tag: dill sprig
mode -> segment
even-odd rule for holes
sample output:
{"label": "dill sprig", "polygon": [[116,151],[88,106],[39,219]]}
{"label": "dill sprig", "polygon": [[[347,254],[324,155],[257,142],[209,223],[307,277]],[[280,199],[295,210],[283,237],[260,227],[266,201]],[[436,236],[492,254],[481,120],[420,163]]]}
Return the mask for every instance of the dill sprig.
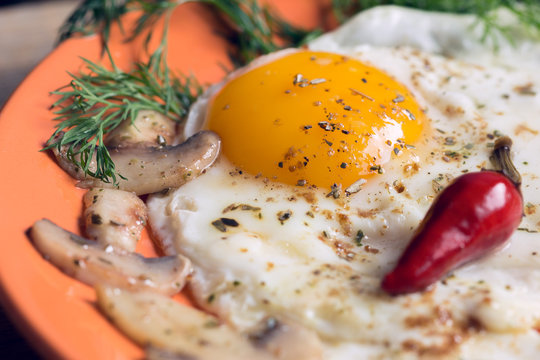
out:
{"label": "dill sprig", "polygon": [[345,21],[357,12],[371,8],[380,5],[396,5],[433,11],[462,14],[475,14],[478,18],[477,25],[483,26],[482,42],[489,38],[493,38],[495,46],[497,45],[497,33],[499,33],[512,42],[514,35],[511,28],[501,24],[500,20],[494,10],[500,8],[505,8],[515,14],[520,23],[528,30],[533,33],[540,34],[540,2],[537,0],[333,0],[332,3],[333,12],[340,23]]}
{"label": "dill sprig", "polygon": [[[165,62],[166,56],[167,26],[165,26],[162,41],[146,62],[135,63],[133,71],[125,72],[116,66],[108,48],[104,48],[112,65],[112,70],[87,59],[82,59],[88,72],[76,75],[70,74],[72,80],[68,85],[51,93],[60,97],[52,106],[56,115],[55,120],[59,122],[54,133],[47,142],[46,150],[55,147],[59,150],[68,145],[67,158],[89,175],[105,182],[117,183],[117,174],[109,153],[104,144],[105,135],[126,120],[134,120],[140,110],[154,110],[178,121],[183,118],[191,105],[202,91],[200,86],[192,78],[173,76]],[[96,167],[94,171],[89,166],[94,159]],[[65,132],[62,137],[57,136],[60,132]]]}
{"label": "dill sprig", "polygon": [[[141,11],[140,15],[133,30],[126,35],[127,41],[152,27],[159,18],[168,10],[188,2],[197,2],[209,5],[220,14],[229,20],[228,24],[232,24],[234,35],[229,39],[239,49],[234,59],[240,64],[245,64],[259,55],[275,51],[283,47],[301,45],[308,39],[320,33],[320,31],[309,31],[298,28],[286,22],[272,11],[268,6],[262,6],[255,0],[127,0],[84,0],[81,4],[66,21],[60,31],[60,42],[76,34],[86,34],[100,33],[105,43],[109,40],[110,28],[115,22],[121,26],[120,17],[130,11]],[[275,35],[279,36],[282,42],[281,44],[276,43]],[[149,31],[148,36],[152,36]]]}
{"label": "dill sprig", "polygon": [[[169,9],[188,2],[198,2],[211,5],[220,13],[229,19],[236,31],[231,39],[237,46],[238,51],[236,58],[238,65],[244,64],[259,55],[274,51],[285,46],[298,46],[317,35],[319,31],[308,31],[294,27],[269,10],[269,6],[260,6],[256,0],[84,0],[81,4],[66,21],[60,32],[60,42],[76,34],[100,33],[105,44],[108,40],[112,24],[117,23],[121,26],[120,17],[130,11],[142,11],[135,27],[127,36],[128,40],[138,35],[151,26]],[[484,26],[482,40],[489,38],[496,40],[497,32],[512,41],[513,33],[512,29],[502,24],[493,10],[502,7],[514,13],[523,26],[536,34],[540,33],[540,4],[538,0],[332,0],[333,12],[339,22],[343,22],[358,12],[379,5],[397,5],[426,10],[463,14],[474,14],[479,18],[478,25]],[[280,36],[284,43],[280,45],[275,42],[274,34]]]}
{"label": "dill sprig", "polygon": [[[198,0],[199,2],[211,5],[222,15],[226,17],[233,26],[234,34],[229,40],[236,46],[238,52],[234,58],[239,65],[245,64],[260,55],[269,53],[283,48],[292,46],[296,47],[302,45],[309,39],[319,34],[319,30],[314,31],[301,29],[290,24],[285,21],[268,7],[259,5],[257,1],[249,0]],[[276,40],[276,35],[282,41],[278,43]]]}
{"label": "dill sprig", "polygon": [[97,33],[101,34],[104,44],[108,41],[112,24],[117,23],[121,26],[120,17],[130,11],[128,6],[129,0],[83,0],[79,6],[77,7],[60,28],[58,42],[61,42],[77,34],[88,35]]}

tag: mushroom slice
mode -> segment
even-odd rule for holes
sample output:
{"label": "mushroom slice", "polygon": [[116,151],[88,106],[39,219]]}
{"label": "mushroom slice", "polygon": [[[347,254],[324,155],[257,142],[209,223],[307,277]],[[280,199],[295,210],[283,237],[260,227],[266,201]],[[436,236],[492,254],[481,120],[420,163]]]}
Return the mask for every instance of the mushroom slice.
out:
{"label": "mushroom slice", "polygon": [[237,360],[259,360],[272,359],[269,355],[253,347],[247,339],[227,325],[220,323],[218,319],[197,309],[183,305],[169,298],[159,294],[147,292],[134,292],[107,286],[100,285],[96,287],[98,306],[121,331],[138,344],[149,347],[148,358],[158,359]]}
{"label": "mushroom slice", "polygon": [[136,246],[147,220],[148,215],[146,206],[142,200],[133,193],[115,189],[93,188],[88,191],[83,198],[86,229],[86,234],[91,240],[95,240],[104,247],[111,244],[115,249],[123,249],[131,252],[135,251]]}
{"label": "mushroom slice", "polygon": [[146,258],[135,253],[117,253],[111,245],[105,247],[65,230],[45,218],[34,223],[30,231],[35,246],[44,257],[67,274],[87,284],[91,285],[102,283],[134,289],[145,289],[169,295],[177,293],[182,289],[191,270],[191,264],[188,259],[180,255],[157,258]]}
{"label": "mushroom slice", "polygon": [[162,114],[152,110],[139,110],[137,115],[133,120],[129,119],[125,120],[117,127],[107,135],[105,142],[107,147],[113,147],[126,146],[143,143],[149,146],[161,146],[173,143],[175,135],[176,123],[172,120]]}
{"label": "mushroom slice", "polygon": [[248,337],[256,347],[263,349],[272,355],[275,359],[284,360],[294,360],[298,359],[309,360],[319,360],[323,358],[323,350],[321,342],[319,338],[314,332],[307,329],[294,322],[279,320],[273,317],[269,317],[262,322],[257,328],[249,332]]}
{"label": "mushroom slice", "polygon": [[[69,145],[64,145],[60,147],[60,150],[56,147],[51,148],[51,150],[56,159],[59,166],[73,178],[79,180],[83,180],[86,176],[83,170],[68,159],[67,153],[68,155]],[[55,136],[54,141],[57,142],[64,136],[64,132],[62,131]],[[92,161],[89,167],[91,171],[95,171],[96,167],[95,165],[95,161]],[[77,160],[81,157],[77,155]]]}
{"label": "mushroom slice", "polygon": [[[202,131],[195,134],[182,143],[176,146],[148,147],[140,145],[110,149],[109,153],[118,173],[125,178],[117,178],[117,184],[103,182],[99,179],[88,177],[75,165],[66,158],[68,146],[63,146],[60,151],[53,147],[53,152],[57,159],[59,165],[69,174],[76,179],[81,180],[78,184],[79,187],[86,188],[100,187],[105,188],[116,188],[140,195],[158,192],[171,188],[176,188],[199,175],[214,162],[219,154],[221,143],[219,136],[211,131]],[[95,171],[96,167],[95,160],[89,164],[90,171]]]}
{"label": "mushroom slice", "polygon": [[[134,192],[138,195],[153,193],[172,188],[177,188],[200,174],[213,163],[219,154],[220,144],[220,138],[216,133],[209,131],[201,131],[188,139],[180,145],[155,148],[141,147],[131,147],[119,148],[110,150],[111,158],[115,165],[118,173],[126,179],[118,179],[118,189]],[[113,183],[106,183],[94,178],[86,178],[77,185],[84,188],[98,187],[111,188],[116,187]]]}

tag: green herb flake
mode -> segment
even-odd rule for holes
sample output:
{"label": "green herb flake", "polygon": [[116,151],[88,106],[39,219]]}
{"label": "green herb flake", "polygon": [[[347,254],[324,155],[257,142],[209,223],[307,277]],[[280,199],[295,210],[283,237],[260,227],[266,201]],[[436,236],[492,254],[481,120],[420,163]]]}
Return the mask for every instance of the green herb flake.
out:
{"label": "green herb flake", "polygon": [[94,212],[91,216],[91,223],[95,225],[101,225],[103,222],[101,216],[98,214],[94,214]]}
{"label": "green herb flake", "polygon": [[358,246],[362,246],[362,240],[364,239],[365,235],[363,231],[362,230],[358,230],[354,239],[356,245]]}
{"label": "green herb flake", "polygon": [[225,225],[221,220],[222,219],[217,219],[219,220],[216,220],[211,223],[215,228],[221,232],[226,232],[227,230],[226,226]]}
{"label": "green herb flake", "polygon": [[206,322],[205,322],[203,326],[205,328],[206,328],[210,329],[219,327],[219,322],[215,320],[210,320]]}
{"label": "green herb flake", "polygon": [[286,221],[290,219],[292,215],[292,211],[291,210],[287,210],[285,211],[281,211],[277,213],[277,217],[282,226],[285,222]]}
{"label": "green herb flake", "polygon": [[239,223],[234,219],[230,218],[226,218],[222,217],[222,218],[216,220],[211,223],[215,228],[222,232],[226,232],[227,231],[227,227],[238,227]]}

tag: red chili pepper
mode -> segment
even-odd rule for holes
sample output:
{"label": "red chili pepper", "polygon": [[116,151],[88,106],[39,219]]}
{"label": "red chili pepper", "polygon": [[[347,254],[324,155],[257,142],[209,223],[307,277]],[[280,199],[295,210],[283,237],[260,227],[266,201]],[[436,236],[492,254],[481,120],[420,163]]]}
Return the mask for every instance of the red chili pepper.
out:
{"label": "red chili pepper", "polygon": [[499,247],[507,241],[522,219],[523,201],[519,186],[522,179],[510,160],[510,138],[502,137],[496,143],[493,155],[494,162],[499,165],[501,172],[485,171],[465,174],[457,178],[452,184],[445,188],[434,202],[410,243],[401,257],[396,267],[384,277],[381,287],[388,293],[394,295],[414,292],[423,290],[460,265],[478,258]]}

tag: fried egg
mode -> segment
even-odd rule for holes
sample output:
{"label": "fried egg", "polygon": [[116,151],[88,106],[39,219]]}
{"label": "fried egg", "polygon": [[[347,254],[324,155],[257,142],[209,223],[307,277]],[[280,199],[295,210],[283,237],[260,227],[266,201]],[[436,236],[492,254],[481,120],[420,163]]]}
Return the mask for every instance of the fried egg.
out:
{"label": "fried egg", "polygon": [[[540,192],[539,128],[540,98],[536,93],[540,77],[534,69],[539,63],[540,45],[522,40],[515,49],[500,39],[498,54],[478,39],[473,17],[430,13],[395,7],[381,7],[362,13],[341,28],[310,43],[308,49],[284,51],[261,58],[228,76],[225,81],[210,88],[193,108],[185,128],[186,137],[203,128],[216,131],[222,137],[223,151],[215,165],[201,176],[169,194],[149,197],[150,223],[166,254],[182,253],[191,259],[195,270],[189,286],[197,304],[242,331],[270,317],[292,321],[315,333],[324,345],[323,359],[490,359],[534,359],[540,350],[540,247],[538,240]],[[381,279],[395,264],[436,195],[454,178],[467,172],[490,168],[489,157],[494,140],[503,133],[514,138],[514,161],[523,176],[524,220],[505,248],[459,269],[423,293],[391,297],[380,290]]]}

